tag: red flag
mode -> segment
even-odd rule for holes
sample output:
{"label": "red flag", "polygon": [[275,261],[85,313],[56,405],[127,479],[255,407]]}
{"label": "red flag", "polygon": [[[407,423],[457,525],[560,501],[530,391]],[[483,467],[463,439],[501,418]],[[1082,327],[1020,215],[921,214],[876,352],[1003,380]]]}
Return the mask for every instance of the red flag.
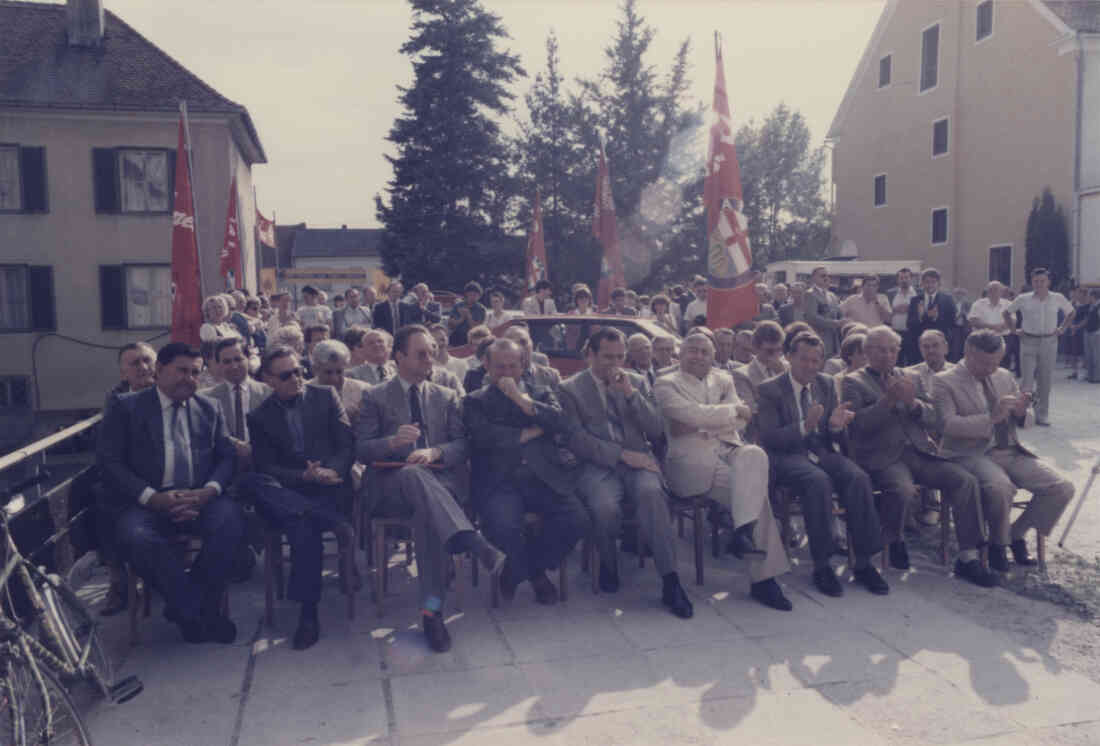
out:
{"label": "red flag", "polygon": [[200,341],[199,330],[202,323],[201,304],[201,290],[198,248],[195,232],[195,215],[191,182],[189,148],[186,140],[184,119],[181,111],[179,128],[172,222],[171,267],[172,291],[172,318],[171,337],[173,341],[188,343],[197,347]]}
{"label": "red flag", "polygon": [[260,242],[272,248],[276,248],[275,226],[275,222],[264,217],[257,208],[256,211],[256,227]]}
{"label": "red flag", "polygon": [[742,212],[743,204],[739,165],[735,146],[720,45],[716,43],[716,73],[708,155],[704,186],[704,202],[707,213],[708,239],[708,272],[710,279],[707,300],[707,323],[711,328],[729,327],[753,317],[760,311],[753,286],[756,276],[752,269],[752,257],[747,230],[747,222]]}
{"label": "red flag", "polygon": [[237,199],[237,183],[235,175],[231,185],[223,245],[220,256],[220,269],[227,289],[242,289],[242,269],[240,239],[238,226]]}
{"label": "red flag", "polygon": [[618,241],[615,209],[611,190],[610,171],[603,145],[601,142],[594,204],[593,233],[599,240],[603,248],[603,255],[596,301],[598,309],[609,305],[611,290],[625,285],[622,257]]}
{"label": "red flag", "polygon": [[526,261],[527,286],[530,291],[534,291],[536,285],[539,281],[548,279],[547,262],[543,231],[540,193],[537,189],[531,229],[528,238]]}

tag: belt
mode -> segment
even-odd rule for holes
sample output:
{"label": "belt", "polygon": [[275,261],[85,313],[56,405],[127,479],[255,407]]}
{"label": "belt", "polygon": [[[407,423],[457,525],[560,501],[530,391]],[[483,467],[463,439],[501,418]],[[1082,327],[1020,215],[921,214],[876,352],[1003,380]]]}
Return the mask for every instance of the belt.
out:
{"label": "belt", "polygon": [[1056,333],[1042,334],[1034,334],[1026,332],[1021,332],[1022,336],[1033,338],[1046,338],[1055,337],[1058,335]]}

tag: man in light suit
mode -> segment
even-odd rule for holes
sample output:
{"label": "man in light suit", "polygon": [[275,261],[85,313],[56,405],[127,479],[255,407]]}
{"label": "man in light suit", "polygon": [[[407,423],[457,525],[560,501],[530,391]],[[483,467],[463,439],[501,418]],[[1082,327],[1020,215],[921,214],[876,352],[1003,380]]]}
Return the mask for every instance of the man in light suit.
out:
{"label": "man in light suit", "polygon": [[371,329],[363,335],[361,345],[363,349],[364,363],[350,368],[346,372],[346,376],[374,385],[384,382],[395,375],[395,369],[390,357],[392,335],[382,329]]}
{"label": "man in light suit", "polygon": [[896,368],[902,338],[887,325],[879,325],[869,331],[862,346],[869,362],[866,366],[843,377],[842,398],[851,404],[855,416],[849,427],[849,454],[870,476],[875,487],[882,491],[878,511],[889,540],[889,558],[893,567],[906,571],[911,567],[903,534],[906,511],[917,494],[917,483],[942,491],[943,497],[953,508],[960,552],[955,567],[956,575],[983,587],[993,587],[997,578],[982,567],[977,550],[984,541],[979,487],[975,478],[964,469],[939,456],[937,444],[929,433],[938,424],[934,405],[929,401],[918,398],[916,382]]}
{"label": "man in light suit", "polygon": [[760,384],[758,420],[761,445],[768,451],[778,484],[790,487],[801,502],[814,565],[813,582],[820,591],[831,596],[840,596],[844,592],[829,562],[834,549],[832,526],[832,496],[835,491],[844,507],[855,560],[854,574],[855,580],[876,595],[888,594],[889,586],[873,566],[870,559],[882,549],[882,534],[870,478],[864,470],[840,452],[839,446],[854,415],[846,402],[838,402],[834,379],[821,373],[824,345],[813,333],[799,333],[790,343],[788,372]]}
{"label": "man in light suit", "polygon": [[529,386],[542,386],[557,389],[561,382],[561,377],[557,370],[547,365],[538,363],[533,360],[535,354],[529,331],[525,326],[513,324],[504,331],[503,338],[511,340],[519,346],[522,352],[522,363],[524,367],[522,378]]}
{"label": "man in light suit", "polygon": [[655,567],[663,582],[662,601],[676,617],[691,618],[693,607],[680,583],[676,568],[675,546],[661,472],[650,444],[663,433],[663,424],[650,388],[642,376],[625,371],[626,345],[623,333],[613,327],[603,327],[590,336],[585,346],[589,369],[576,373],[561,384],[562,401],[566,415],[575,426],[567,445],[581,462],[577,491],[592,516],[595,539],[600,556],[599,585],[604,592],[613,593],[619,589],[616,544],[622,528],[622,503],[633,503],[643,542],[653,550]]}
{"label": "man in light suit", "polygon": [[330,386],[335,389],[348,415],[349,421],[354,429],[359,419],[364,394],[371,385],[365,382],[346,375],[347,368],[350,361],[350,352],[345,344],[337,340],[324,340],[314,347],[311,354],[311,367],[315,377],[306,382],[321,386]]}
{"label": "man in light suit", "polygon": [[248,430],[247,415],[256,410],[271,393],[270,387],[250,377],[248,371],[249,360],[244,350],[242,341],[236,337],[226,337],[215,343],[214,357],[222,372],[225,381],[199,392],[214,399],[220,403],[231,439],[236,447],[238,472],[251,470],[251,450]]}
{"label": "man in light suit", "polygon": [[[922,333],[918,341],[922,362],[905,368],[905,372],[912,376],[917,386],[917,395],[929,401],[933,401],[933,379],[936,374],[954,368],[956,364],[947,361],[948,346],[947,337],[940,331],[933,328]],[[940,428],[937,427],[936,436],[938,440]]]}
{"label": "man in light suit", "polygon": [[829,288],[829,279],[828,270],[824,267],[817,267],[812,271],[810,287],[805,291],[804,308],[804,319],[822,340],[825,346],[825,358],[831,358],[839,352],[839,329],[844,322],[836,295]]}
{"label": "man in light suit", "polygon": [[[221,599],[244,533],[244,515],[239,505],[224,494],[234,474],[235,456],[219,403],[196,392],[201,356],[185,343],[168,343],[157,353],[156,384],[142,391],[121,396],[108,411],[98,440],[97,457],[108,488],[118,506],[117,539],[121,556],[166,598],[165,616],[178,625],[185,640],[194,643],[212,641],[229,644],[236,639],[236,626],[220,613]],[[200,535],[202,550],[188,571],[179,555],[175,537],[183,531]]]}
{"label": "man in light suit", "polygon": [[768,500],[769,463],[766,453],[758,446],[744,444],[739,433],[750,417],[750,410],[738,397],[731,378],[713,369],[714,346],[707,335],[695,332],[682,341],[679,370],[659,379],[655,388],[669,439],[665,470],[670,485],[676,494],[683,497],[707,493],[712,500],[730,506],[734,528],[733,549],[735,555],[750,558],[751,596],[766,606],[785,611],[793,608],[774,578],[791,569]]}
{"label": "man in light suit", "polygon": [[454,391],[431,382],[433,341],[426,327],[411,324],[398,331],[393,344],[397,375],[385,383],[372,387],[364,399],[362,416],[356,434],[358,459],[370,467],[375,461],[401,462],[407,465],[378,474],[378,493],[370,497],[378,502],[370,506],[370,514],[403,515],[411,511],[418,559],[423,631],[431,649],[441,653],[451,647],[451,638],[444,624],[442,611],[446,595],[447,557],[470,551],[493,573],[503,565],[506,556],[486,541],[473,527],[459,503],[466,498],[466,473],[467,445],[459,408],[459,397]]}
{"label": "man in light suit", "polygon": [[557,313],[556,305],[552,297],[552,286],[550,282],[544,279],[537,282],[534,289],[534,294],[524,299],[521,304],[521,309],[524,315],[553,315]]}
{"label": "man in light suit", "polygon": [[[1009,371],[998,367],[1004,352],[1004,338],[992,329],[981,329],[971,333],[966,342],[963,361],[952,369],[938,374],[933,379],[934,400],[945,429],[940,454],[955,461],[977,478],[981,489],[983,509],[990,526],[990,566],[1001,573],[1008,569],[1007,549],[1010,545],[1018,565],[1032,565],[1036,562],[1029,556],[1025,539],[1026,531],[1033,527],[1044,536],[1049,534],[1073,496],[1073,485],[1019,443],[1015,430],[1034,420],[1031,394],[1021,394],[1014,377]],[[1018,488],[1032,492],[1032,498],[1023,513],[1010,525],[1011,502]]]}

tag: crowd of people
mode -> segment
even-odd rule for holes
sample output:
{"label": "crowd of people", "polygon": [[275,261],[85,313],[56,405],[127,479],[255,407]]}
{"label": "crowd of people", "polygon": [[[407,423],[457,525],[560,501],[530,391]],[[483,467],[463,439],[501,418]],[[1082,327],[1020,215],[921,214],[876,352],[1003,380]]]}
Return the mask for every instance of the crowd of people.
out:
{"label": "crowd of people", "polygon": [[[691,619],[694,607],[677,574],[677,546],[669,516],[669,499],[706,498],[717,508],[709,514],[728,533],[727,550],[748,563],[750,598],[776,611],[794,608],[776,579],[790,572],[790,539],[775,518],[778,491],[787,490],[801,502],[815,588],[831,597],[844,594],[831,557],[851,553],[854,580],[873,594],[886,595],[890,587],[871,559],[884,551],[892,568],[909,569],[906,529],[951,507],[958,543],[955,576],[989,588],[1011,564],[1033,565],[1026,532],[1048,535],[1072,497],[1073,486],[1017,440],[1017,427],[1049,423],[1050,383],[1061,334],[1081,331],[1088,381],[1098,381],[1095,356],[1100,353],[1100,291],[1070,301],[1051,290],[1045,270],[1032,273],[1030,290],[1011,299],[995,281],[972,303],[940,289],[938,271],[900,272],[890,294],[878,293],[879,277],[869,274],[850,297],[839,300],[823,266],[805,283],[757,285],[761,313],[734,328],[708,329],[705,279],[647,297],[619,287],[599,310],[587,285],[575,285],[561,303],[565,314],[652,318],[661,333],[625,335],[613,325],[593,325],[583,348],[585,368],[564,379],[533,344],[524,317],[558,314],[550,283],[541,281],[515,311],[504,296],[471,282],[447,311],[426,285],[352,288],[332,299],[308,286],[295,310],[287,292],[260,299],[239,291],[206,299],[200,350],[183,343],[126,345],[119,354],[120,384],[108,393],[97,453],[104,480],[98,515],[101,551],[113,574],[106,614],[124,609],[126,566],[166,598],[166,616],[189,642],[233,642],[237,630],[220,601],[256,534],[250,519],[284,534],[292,552],[287,597],[301,606],[293,646],[305,650],[319,639],[323,532],[348,546],[355,536],[352,497],[363,495],[367,516],[409,516],[416,550],[421,625],[428,647],[444,652],[452,643],[443,619],[452,555],[469,554],[485,567],[506,601],[528,582],[538,604],[554,604],[560,595],[549,575],[585,536],[596,546],[598,587],[608,594],[620,589],[619,551],[652,554],[663,605],[678,618]],[[199,535],[202,549],[188,569],[175,549],[181,531]],[[1023,514],[1010,520],[1017,489],[1032,493]],[[1021,369],[1022,384],[1006,367],[1011,354]],[[843,506],[845,529],[839,529],[833,499]],[[936,512],[930,490],[943,496]]]}

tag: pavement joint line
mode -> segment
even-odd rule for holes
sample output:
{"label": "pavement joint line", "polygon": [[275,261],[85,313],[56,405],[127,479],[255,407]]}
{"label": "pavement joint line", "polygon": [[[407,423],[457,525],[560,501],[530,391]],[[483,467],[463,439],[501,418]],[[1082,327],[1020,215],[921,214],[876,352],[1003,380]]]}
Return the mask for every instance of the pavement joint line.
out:
{"label": "pavement joint line", "polygon": [[241,687],[241,696],[238,706],[238,711],[235,719],[233,731],[230,738],[229,746],[238,746],[243,727],[245,711],[249,697],[254,676],[256,656],[256,644],[259,640],[263,631],[263,617],[257,621],[257,626],[249,646],[249,655],[244,674]]}

